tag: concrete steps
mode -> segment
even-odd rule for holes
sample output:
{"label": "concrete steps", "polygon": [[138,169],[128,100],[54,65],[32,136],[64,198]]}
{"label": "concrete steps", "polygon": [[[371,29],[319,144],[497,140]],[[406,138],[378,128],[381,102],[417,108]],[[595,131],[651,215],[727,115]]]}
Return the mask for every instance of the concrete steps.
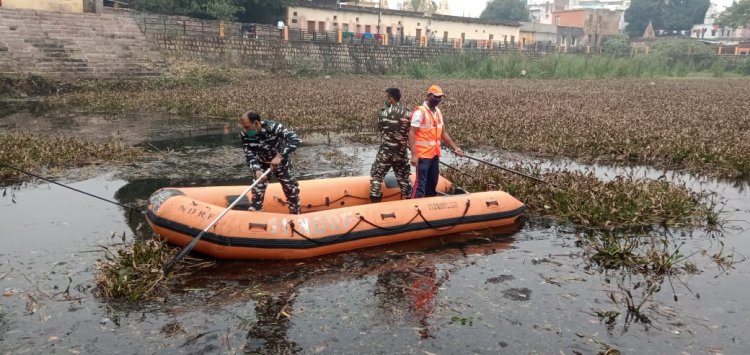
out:
{"label": "concrete steps", "polygon": [[0,75],[16,75],[33,74],[72,79],[81,78],[100,78],[146,76],[156,76],[165,70],[166,65],[162,55],[143,34],[134,18],[126,14],[82,14],[62,13],[28,10],[13,10],[0,8]]}

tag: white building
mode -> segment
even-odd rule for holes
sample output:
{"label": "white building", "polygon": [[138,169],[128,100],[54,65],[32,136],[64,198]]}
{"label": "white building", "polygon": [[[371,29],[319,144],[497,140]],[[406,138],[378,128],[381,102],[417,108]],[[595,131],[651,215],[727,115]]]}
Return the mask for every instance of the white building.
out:
{"label": "white building", "polygon": [[558,11],[567,9],[568,0],[528,0],[527,5],[530,15],[530,21],[545,24],[553,24],[552,11]]}
{"label": "white building", "polygon": [[703,24],[694,25],[691,32],[691,37],[712,40],[726,39],[730,42],[736,42],[740,39],[746,38],[750,38],[750,30],[747,29],[723,27],[715,23],[717,17],[729,7],[732,5],[733,0],[712,0],[709,8],[706,14],[705,19]]}
{"label": "white building", "polygon": [[425,37],[429,40],[450,43],[454,40],[466,41],[470,40],[490,42],[519,42],[521,23],[513,21],[492,21],[475,18],[469,18],[434,14],[432,15],[416,12],[361,7],[345,6],[339,8],[319,5],[302,4],[288,6],[286,22],[292,31],[303,31],[307,33],[327,33],[341,31],[348,35],[370,34],[387,35],[392,36],[394,40],[406,38],[414,38],[419,39]]}

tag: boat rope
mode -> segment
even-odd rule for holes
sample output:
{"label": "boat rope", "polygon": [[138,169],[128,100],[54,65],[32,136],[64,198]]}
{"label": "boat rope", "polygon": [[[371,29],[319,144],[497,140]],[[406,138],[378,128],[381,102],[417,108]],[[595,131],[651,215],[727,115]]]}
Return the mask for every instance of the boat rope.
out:
{"label": "boat rope", "polygon": [[[467,200],[466,203],[465,208],[461,216],[455,224],[451,226],[442,228],[440,227],[435,227],[423,214],[421,210],[418,206],[415,206],[417,211],[413,217],[407,222],[398,227],[387,227],[381,226],[369,220],[360,214],[356,214],[360,219],[345,233],[339,236],[339,238],[344,238],[356,229],[363,222],[377,229],[387,231],[397,231],[410,224],[418,217],[420,217],[430,229],[441,231],[446,231],[456,227],[456,225],[466,217],[471,204],[471,200]],[[337,240],[333,240],[324,242],[316,240],[297,230],[294,221],[289,221],[292,233],[292,237],[296,234],[309,241],[319,245],[331,244],[337,242]]]}
{"label": "boat rope", "polygon": [[[321,207],[327,207],[340,201],[348,197],[361,200],[369,200],[371,197],[363,197],[352,195],[347,191],[345,191],[344,195],[334,200],[329,200],[329,198],[326,198],[326,202],[322,204],[316,205],[309,204],[303,207],[309,209]],[[273,199],[282,205],[288,205],[288,201],[281,198],[277,196],[274,196]],[[382,198],[390,198],[401,194],[399,191],[390,195],[382,196]]]}
{"label": "boat rope", "polygon": [[124,204],[102,197],[80,190],[41,176],[21,169],[11,165],[4,163],[0,162],[0,166],[3,166],[22,173],[42,180],[71,190],[106,202],[122,207],[130,211],[131,218],[133,212],[137,212],[142,214],[146,214],[145,210],[139,208]]}
{"label": "boat rope", "polygon": [[[436,230],[441,231],[446,231],[452,229],[458,224],[454,224],[450,226],[445,228],[441,228],[433,226],[424,216],[422,213],[421,209],[417,208],[417,213],[428,226],[429,227]],[[472,200],[467,200],[466,203],[465,209],[462,215],[459,219],[459,221],[464,219],[470,207],[471,201]]]}

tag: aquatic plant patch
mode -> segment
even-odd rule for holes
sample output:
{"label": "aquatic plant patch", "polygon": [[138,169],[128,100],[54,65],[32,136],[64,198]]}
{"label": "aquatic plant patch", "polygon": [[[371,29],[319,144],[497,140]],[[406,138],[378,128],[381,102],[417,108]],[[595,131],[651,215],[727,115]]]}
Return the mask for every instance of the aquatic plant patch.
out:
{"label": "aquatic plant patch", "polygon": [[335,78],[262,78],[215,87],[185,87],[146,89],[125,94],[116,90],[78,93],[51,98],[52,104],[75,107],[95,112],[114,113],[130,110],[162,111],[187,118],[222,120],[232,122],[244,111],[253,110],[298,130],[308,129],[357,132],[372,129],[377,111],[382,105],[385,88],[395,86],[401,89],[405,106],[412,108],[422,103],[428,85],[440,84],[447,95],[441,106],[448,131],[463,148],[479,145],[546,156],[564,156],[582,161],[622,164],[646,164],[664,168],[728,178],[750,178],[750,99],[750,80],[731,80],[733,90],[726,90],[727,80],[531,80],[527,79],[493,80],[448,79],[426,80],[362,77],[355,80]]}
{"label": "aquatic plant patch", "polygon": [[[97,161],[111,161],[124,162],[131,161],[145,153],[144,149],[125,145],[122,141],[114,140],[107,143],[100,143],[81,138],[68,137],[51,135],[38,135],[20,132],[0,134],[0,161],[22,169],[33,169],[41,167],[65,167],[78,166]],[[18,172],[5,167],[0,167],[0,178],[6,179],[18,176]]]}
{"label": "aquatic plant patch", "polygon": [[138,240],[126,241],[123,237],[123,244],[113,247],[103,247],[105,256],[97,262],[97,273],[95,279],[97,287],[96,291],[98,296],[107,299],[119,299],[129,301],[145,301],[162,299],[166,297],[168,280],[174,275],[184,271],[197,269],[213,265],[212,261],[205,261],[193,258],[188,258],[175,266],[172,273],[166,275],[162,269],[165,263],[176,255],[179,249],[170,246],[165,242],[155,237],[144,240]]}
{"label": "aquatic plant patch", "polygon": [[528,208],[528,215],[554,218],[560,223],[573,225],[580,228],[613,229],[647,227],[654,225],[679,226],[683,225],[716,227],[719,222],[718,212],[712,203],[709,194],[691,191],[684,185],[662,180],[653,180],[636,178],[632,176],[618,176],[608,182],[599,178],[592,172],[553,170],[542,171],[538,166],[528,165],[517,165],[510,168],[534,176],[538,176],[549,184],[541,183],[525,177],[484,165],[465,164],[456,167],[459,171],[444,169],[443,174],[457,185],[465,188],[470,191],[504,190],[525,203]]}

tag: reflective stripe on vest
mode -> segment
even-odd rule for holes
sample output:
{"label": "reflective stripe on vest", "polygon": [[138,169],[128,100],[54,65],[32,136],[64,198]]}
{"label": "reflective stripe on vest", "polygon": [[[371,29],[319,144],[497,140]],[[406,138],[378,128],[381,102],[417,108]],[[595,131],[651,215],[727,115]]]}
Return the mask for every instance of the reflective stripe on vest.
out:
{"label": "reflective stripe on vest", "polygon": [[423,158],[430,159],[436,156],[440,156],[440,146],[443,124],[442,114],[439,109],[436,108],[435,116],[426,105],[418,107],[417,111],[421,111],[423,117],[420,126],[415,133],[415,139],[416,153],[418,158]]}

